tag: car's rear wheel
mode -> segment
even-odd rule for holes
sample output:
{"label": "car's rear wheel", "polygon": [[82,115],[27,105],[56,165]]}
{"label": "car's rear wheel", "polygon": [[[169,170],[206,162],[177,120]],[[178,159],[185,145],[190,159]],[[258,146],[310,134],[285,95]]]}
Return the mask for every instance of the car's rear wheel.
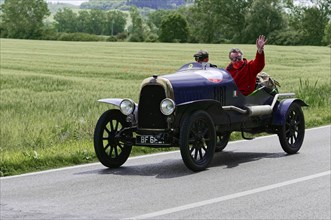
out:
{"label": "car's rear wheel", "polygon": [[204,111],[197,111],[192,114],[187,116],[184,120],[181,126],[180,141],[180,150],[182,158],[186,166],[193,171],[201,171],[207,168],[211,162],[213,158],[215,150],[216,137],[215,128],[212,120],[208,113]]}
{"label": "car's rear wheel", "polygon": [[106,111],[102,114],[97,123],[95,128],[94,137],[94,147],[97,157],[102,164],[107,167],[111,168],[115,168],[119,167],[126,162],[130,154],[132,147],[133,146],[122,141],[117,135],[122,129],[129,126],[124,115],[118,110],[114,109]]}
{"label": "car's rear wheel", "polygon": [[226,147],[228,143],[230,138],[231,132],[223,132],[225,133],[221,133],[217,134],[216,145],[215,152],[221,152]]}
{"label": "car's rear wheel", "polygon": [[296,103],[292,103],[289,107],[286,113],[285,118],[285,123],[281,126],[280,127],[278,131],[278,135],[282,148],[286,153],[291,154],[297,153],[301,147],[304,139],[305,131],[305,124],[304,115],[303,113],[300,105]]}

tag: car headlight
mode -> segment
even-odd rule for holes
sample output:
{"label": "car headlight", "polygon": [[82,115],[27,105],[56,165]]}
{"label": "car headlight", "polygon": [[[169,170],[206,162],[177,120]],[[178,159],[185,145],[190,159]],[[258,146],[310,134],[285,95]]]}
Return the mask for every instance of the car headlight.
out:
{"label": "car headlight", "polygon": [[135,108],[135,104],[132,100],[128,99],[124,99],[120,104],[120,110],[124,115],[128,115],[132,114]]}
{"label": "car headlight", "polygon": [[174,101],[168,98],[164,99],[163,99],[160,104],[160,108],[161,112],[165,115],[170,115],[174,112],[175,108],[175,105]]}

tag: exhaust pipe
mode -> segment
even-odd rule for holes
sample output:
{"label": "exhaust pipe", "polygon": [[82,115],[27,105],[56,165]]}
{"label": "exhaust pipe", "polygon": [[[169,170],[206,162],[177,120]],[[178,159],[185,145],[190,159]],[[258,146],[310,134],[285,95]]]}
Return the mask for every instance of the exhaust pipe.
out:
{"label": "exhaust pipe", "polygon": [[251,106],[247,107],[248,111],[248,115],[251,116],[257,116],[270,114],[272,113],[272,109],[274,109],[269,105],[260,105],[256,106]]}
{"label": "exhaust pipe", "polygon": [[275,95],[271,105],[262,105],[250,106],[246,106],[247,109],[242,109],[235,106],[223,106],[223,109],[229,111],[234,111],[238,112],[242,114],[248,114],[248,116],[259,116],[264,115],[271,114],[274,107],[279,97],[291,97],[295,96],[295,93],[280,93],[282,94],[277,94]]}

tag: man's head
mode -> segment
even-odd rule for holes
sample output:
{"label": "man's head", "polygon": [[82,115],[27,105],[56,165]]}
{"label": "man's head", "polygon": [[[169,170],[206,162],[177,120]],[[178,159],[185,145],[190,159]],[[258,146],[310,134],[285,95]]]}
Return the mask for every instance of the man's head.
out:
{"label": "man's head", "polygon": [[196,54],[194,54],[195,61],[200,62],[208,62],[209,58],[209,56],[208,52],[203,50],[199,50]]}
{"label": "man's head", "polygon": [[232,64],[235,69],[239,69],[244,63],[243,58],[243,53],[240,49],[236,48],[232,48],[229,52],[229,59],[230,59]]}

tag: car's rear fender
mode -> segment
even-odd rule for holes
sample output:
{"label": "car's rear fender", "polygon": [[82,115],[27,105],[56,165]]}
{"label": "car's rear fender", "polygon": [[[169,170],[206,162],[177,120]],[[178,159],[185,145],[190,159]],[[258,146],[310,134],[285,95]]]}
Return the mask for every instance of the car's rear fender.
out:
{"label": "car's rear fender", "polygon": [[284,99],[279,102],[274,108],[273,115],[273,119],[272,124],[275,125],[283,125],[285,122],[286,118],[286,114],[288,109],[292,103],[296,103],[300,105],[301,106],[308,106],[305,102],[300,99],[296,98],[292,98],[290,99]]}

